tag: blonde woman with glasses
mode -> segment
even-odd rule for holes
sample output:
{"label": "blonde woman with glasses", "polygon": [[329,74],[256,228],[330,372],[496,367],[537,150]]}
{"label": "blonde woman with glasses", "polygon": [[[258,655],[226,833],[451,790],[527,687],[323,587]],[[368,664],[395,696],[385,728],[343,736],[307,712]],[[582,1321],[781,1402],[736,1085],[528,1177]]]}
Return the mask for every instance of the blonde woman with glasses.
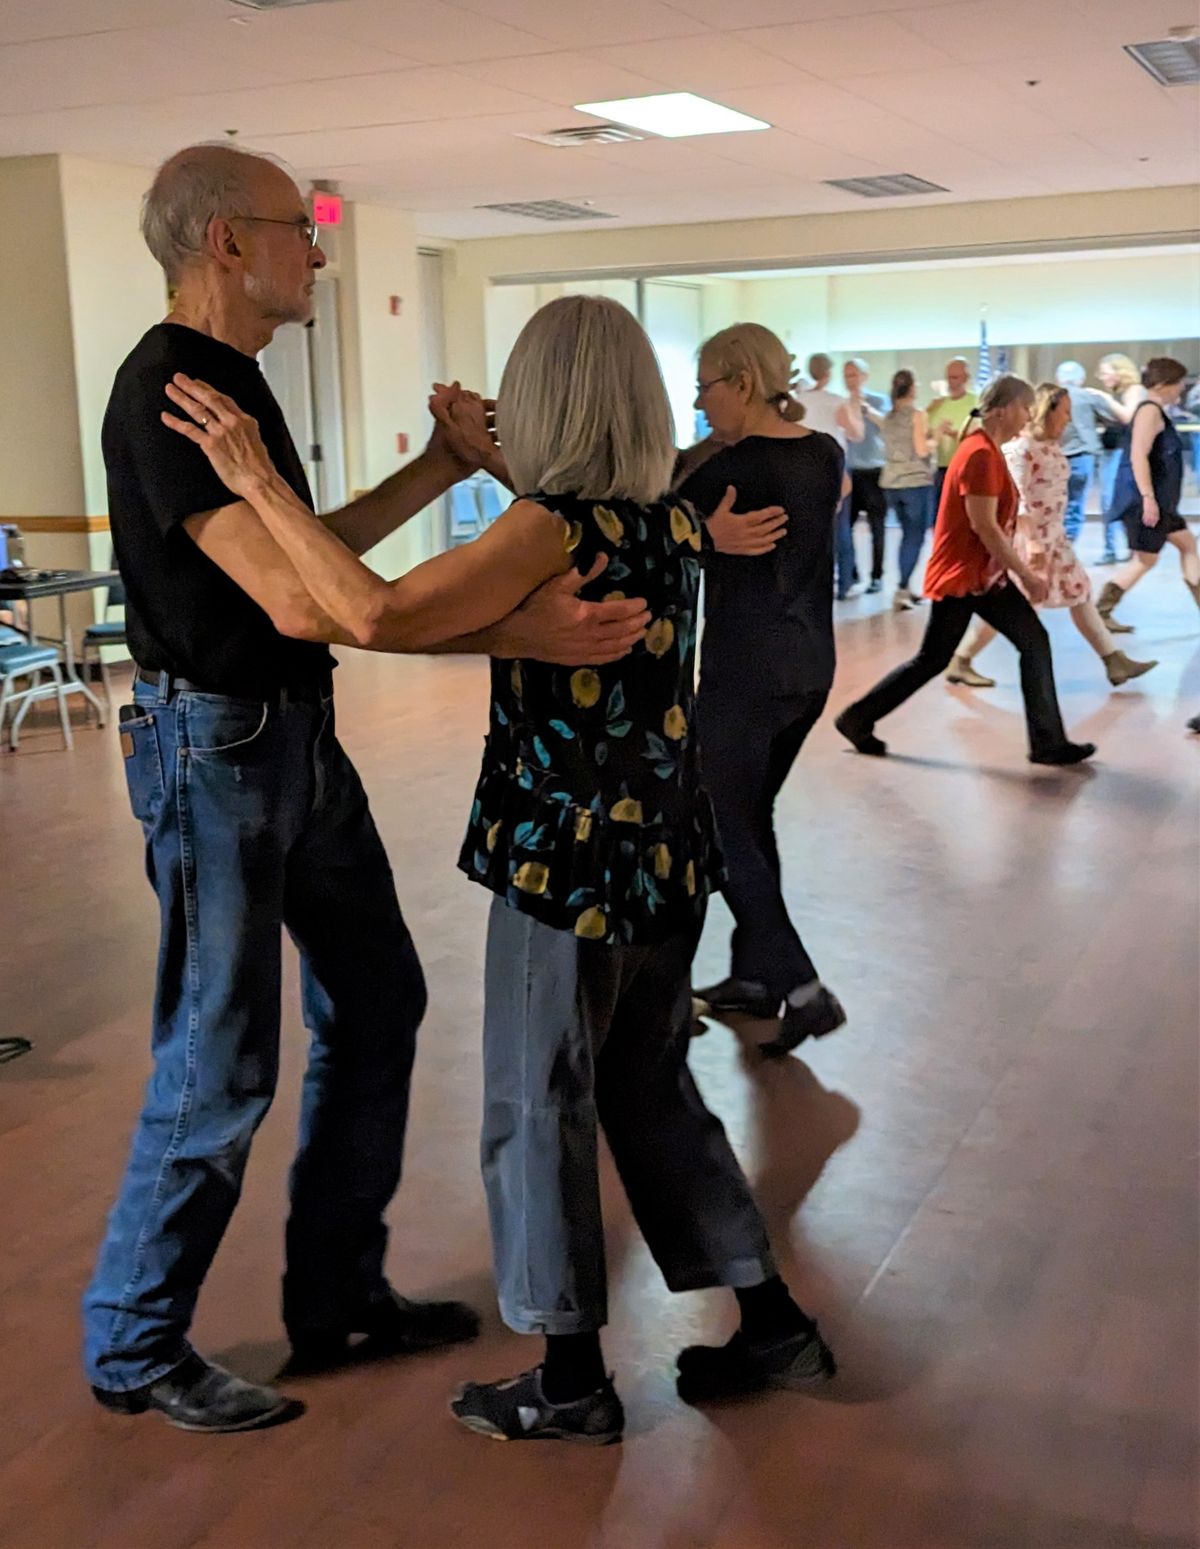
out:
{"label": "blonde woman with glasses", "polygon": [[[1068,460],[1058,443],[1071,418],[1071,394],[1067,388],[1046,382],[1039,385],[1030,425],[1002,449],[1020,498],[1013,548],[1031,573],[1044,582],[1047,592],[1039,607],[1068,609],[1073,623],[1103,663],[1110,685],[1119,686],[1150,671],[1158,662],[1136,662],[1118,649],[1092,598],[1090,581],[1066,534],[1065,520],[1070,472]],[[945,676],[949,682],[971,687],[994,687],[994,681],[977,672],[972,661],[996,636],[997,630],[983,618],[977,618],[967,639]]]}
{"label": "blonde woman with glasses", "polygon": [[[691,1024],[691,963],[709,897],[722,883],[711,808],[700,784],[693,687],[701,552],[711,543],[751,555],[770,549],[781,512],[731,516],[732,491],[704,528],[689,505],[667,495],[675,455],[667,396],[649,339],[627,310],[603,298],[568,297],[542,308],[523,329],[506,366],[496,407],[498,431],[518,500],[482,537],[387,584],[360,563],[265,467],[253,422],[203,384],[181,383],[171,395],[189,417],[172,425],[206,451],[223,479],[253,503],[318,603],[363,646],[383,651],[410,635],[414,618],[452,613],[462,634],[488,627],[541,585],[572,570],[590,579],[583,596],[618,592],[644,599],[651,618],[643,641],[625,659],[575,671],[529,660],[493,662],[490,727],[460,868],[492,893],[485,986],[483,1162],[502,1318],[514,1331],[545,1336],[542,1363],[510,1380],[466,1384],[451,1407],[464,1426],[491,1437],[605,1443],[621,1439],[625,1415],[603,1362],[599,1333],[608,1316],[597,1146],[603,1128],[638,1224],[671,1290],[730,1287],[740,1303],[741,1328],[725,1346],[687,1349],[678,1358],[678,1393],[689,1402],[819,1383],[835,1370],[831,1354],[780,1278],[760,1214],[719,1121],[707,1110],[686,1066]],[[454,431],[486,438],[479,400],[461,398],[442,410]]]}
{"label": "blonde woman with glasses", "polygon": [[753,559],[714,556],[706,572],[705,626],[699,695],[705,784],[712,796],[728,872],[724,895],[735,920],[729,977],[696,993],[712,1014],[744,1014],[775,1023],[774,1036],[759,1046],[766,1055],[784,1055],[808,1038],[830,1034],[847,1020],[841,1002],[822,982],[789,914],[782,890],[781,865],[774,825],[774,804],[810,732],[824,710],[836,663],[832,610],[834,530],[843,482],[843,452],[834,437],[807,428],[805,404],[793,395],[793,358],[777,335],[759,324],[740,322],[712,336],[700,350],[697,407],[704,411],[718,439],[707,448],[713,454],[679,486],[701,511],[713,511],[731,485],[746,507],[780,505],[788,514],[787,532],[772,553]]}

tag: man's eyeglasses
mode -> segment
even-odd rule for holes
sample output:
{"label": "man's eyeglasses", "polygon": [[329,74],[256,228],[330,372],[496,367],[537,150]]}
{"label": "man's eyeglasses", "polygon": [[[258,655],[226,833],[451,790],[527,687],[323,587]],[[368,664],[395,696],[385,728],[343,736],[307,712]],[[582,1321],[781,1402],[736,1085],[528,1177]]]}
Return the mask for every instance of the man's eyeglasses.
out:
{"label": "man's eyeglasses", "polygon": [[700,396],[719,383],[724,382],[729,380],[729,374],[708,380],[707,382],[698,380],[696,384],[697,396]]}
{"label": "man's eyeglasses", "polygon": [[308,247],[313,248],[318,244],[318,226],[307,214],[291,219],[245,216],[238,216],[230,218],[255,223],[277,224],[289,227],[303,237]]}

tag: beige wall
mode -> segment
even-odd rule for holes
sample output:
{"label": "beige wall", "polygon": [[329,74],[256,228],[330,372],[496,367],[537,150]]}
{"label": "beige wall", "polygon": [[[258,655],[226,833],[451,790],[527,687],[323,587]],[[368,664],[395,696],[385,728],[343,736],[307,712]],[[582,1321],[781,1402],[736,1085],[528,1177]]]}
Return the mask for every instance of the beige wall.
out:
{"label": "beige wall", "polygon": [[75,369],[63,211],[58,160],[52,156],[0,160],[0,207],[9,213],[5,225],[3,269],[0,275],[0,334],[4,366],[0,373],[0,515],[81,515],[84,501],[84,475],[77,419]]}
{"label": "beige wall", "polygon": [[[405,212],[362,204],[354,206],[341,238],[343,370],[347,422],[354,422],[347,446],[351,489],[374,487],[420,450],[428,436],[427,386],[420,378],[421,344],[417,239],[413,217]],[[431,553],[432,535],[429,513],[421,514],[370,553],[370,562],[382,573],[394,576]],[[399,316],[390,315],[389,297],[400,296],[403,305]],[[397,433],[409,435],[409,454],[397,451]]]}
{"label": "beige wall", "polygon": [[100,441],[102,418],[117,368],[146,329],[162,319],[167,305],[165,279],[141,238],[139,226],[140,203],[149,178],[144,169],[62,157],[60,168],[81,451],[83,463],[85,511],[88,515],[107,512],[107,491]]}

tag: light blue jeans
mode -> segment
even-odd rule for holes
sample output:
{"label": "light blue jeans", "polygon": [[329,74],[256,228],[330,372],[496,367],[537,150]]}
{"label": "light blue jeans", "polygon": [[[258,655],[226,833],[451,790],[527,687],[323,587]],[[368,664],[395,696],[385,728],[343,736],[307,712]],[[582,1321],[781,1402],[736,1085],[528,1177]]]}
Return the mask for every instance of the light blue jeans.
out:
{"label": "light blue jeans", "polygon": [[607,1322],[607,1283],[598,1171],[598,1132],[602,1126],[639,1228],[671,1291],[758,1285],[776,1272],[763,1221],[721,1124],[706,1108],[687,1067],[691,1020],[691,964],[697,934],[679,935],[657,946],[613,946],[581,940],[523,915],[498,898],[492,903],[487,944],[484,1043],[485,1085],[482,1154],[501,1316],[516,1332],[560,1335],[598,1330]]}
{"label": "light blue jeans", "polygon": [[187,1334],[200,1288],[238,1199],[252,1139],[274,1096],[279,1056],[282,931],[287,928],[301,952],[303,1009],[311,1036],[287,1229],[284,1319],[291,1331],[344,1331],[364,1305],[386,1294],[384,1212],[399,1181],[416,1032],[426,1004],[422,971],[398,905],[390,868],[357,775],[334,733],[332,702],[269,704],[139,684],[134,691],[138,715],[121,723],[129,799],[145,835],[147,873],[158,897],[161,933],[152,1033],[153,1068],[125,1174],[84,1304],[85,1364],[93,1385],[121,1392],[157,1381],[188,1355]]}

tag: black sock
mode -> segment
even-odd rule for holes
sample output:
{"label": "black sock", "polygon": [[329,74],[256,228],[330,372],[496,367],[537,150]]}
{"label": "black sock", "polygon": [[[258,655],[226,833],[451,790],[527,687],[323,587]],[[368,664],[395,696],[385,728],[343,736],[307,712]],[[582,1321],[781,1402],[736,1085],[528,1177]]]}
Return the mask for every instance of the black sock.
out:
{"label": "black sock", "polygon": [[575,1334],[546,1337],[546,1349],[542,1372],[542,1392],[551,1403],[567,1403],[589,1396],[604,1385],[606,1378],[599,1332],[585,1332]]}
{"label": "black sock", "polygon": [[812,1322],[794,1300],[780,1276],[776,1275],[756,1286],[734,1289],[741,1312],[741,1332],[749,1342],[759,1344],[773,1343],[810,1330],[813,1326]]}

